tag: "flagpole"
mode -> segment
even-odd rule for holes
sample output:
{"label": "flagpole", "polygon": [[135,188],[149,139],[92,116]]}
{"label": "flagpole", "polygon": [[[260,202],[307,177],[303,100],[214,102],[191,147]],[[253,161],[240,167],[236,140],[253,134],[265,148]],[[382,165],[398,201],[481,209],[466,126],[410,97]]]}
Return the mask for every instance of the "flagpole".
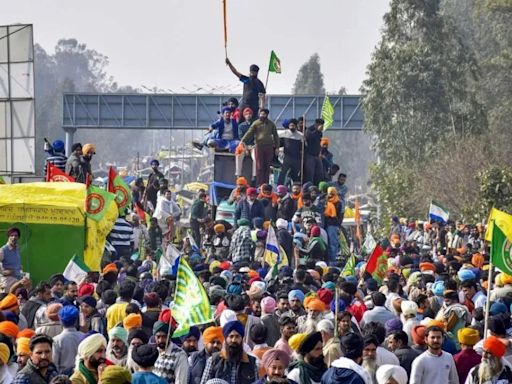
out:
{"label": "flagpole", "polygon": [[[485,310],[484,327],[484,338],[487,338],[488,323],[490,307],[490,301],[492,286],[494,280],[493,275],[494,270],[493,272],[494,265],[493,267],[492,248],[492,240],[491,243],[490,249],[489,268],[488,282],[487,297]],[[494,229],[494,220],[492,220],[493,231]]]}
{"label": "flagpole", "polygon": [[338,337],[338,322],[339,304],[339,290],[337,285],[335,288],[335,320],[334,322],[335,326],[334,333],[334,337]]}
{"label": "flagpole", "polygon": [[223,0],[223,7],[224,25],[224,37],[225,55],[226,60],[228,56],[227,53],[227,11],[226,0]]}
{"label": "flagpole", "polygon": [[301,188],[304,183],[304,159],[305,153],[304,155],[305,146],[305,142],[306,124],[306,116],[304,113],[303,118],[303,130],[302,134],[303,134],[302,142],[301,161]]}

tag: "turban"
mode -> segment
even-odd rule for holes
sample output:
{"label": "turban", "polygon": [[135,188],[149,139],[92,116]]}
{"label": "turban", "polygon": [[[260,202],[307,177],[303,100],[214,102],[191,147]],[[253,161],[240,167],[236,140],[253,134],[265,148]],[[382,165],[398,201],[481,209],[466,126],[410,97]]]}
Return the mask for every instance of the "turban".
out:
{"label": "turban", "polygon": [[147,344],[149,340],[148,336],[144,330],[140,328],[134,328],[129,331],[127,340],[129,345],[133,339],[137,339],[142,340],[143,344]]}
{"label": "turban", "polygon": [[262,311],[266,314],[271,314],[275,311],[276,307],[276,302],[274,298],[270,297],[266,297],[261,300],[261,305]]}
{"label": "turban", "polygon": [[398,365],[385,364],[379,367],[376,372],[376,378],[378,383],[387,383],[389,379],[393,379],[399,384],[408,384],[408,378],[407,371],[402,367]]}
{"label": "turban", "polygon": [[[247,195],[249,196],[253,195],[257,195],[257,191],[256,188],[251,187],[247,189]],[[262,223],[263,225],[263,221],[262,219]]]}
{"label": "turban", "polygon": [[215,340],[220,340],[218,341],[224,342],[224,336],[222,332],[222,327],[214,326],[213,326],[206,328],[203,332],[203,340],[205,344],[207,344],[211,343]]}
{"label": "turban", "polygon": [[136,347],[132,351],[132,358],[134,362],[142,368],[146,368],[153,367],[155,363],[159,356],[158,349],[154,346],[145,344]]}
{"label": "turban", "polygon": [[220,326],[222,327],[227,324],[227,323],[232,321],[236,321],[237,319],[236,313],[232,310],[228,309],[226,309],[222,311],[222,312],[219,319]]}
{"label": "turban", "polygon": [[237,220],[237,225],[240,226],[249,226],[250,224],[249,220],[244,218]]}
{"label": "turban", "polygon": [[504,313],[503,314],[507,313],[507,309],[506,305],[500,302],[494,302],[491,306],[489,312],[491,316],[492,316],[496,315]]}
{"label": "turban", "polygon": [[231,107],[226,106],[222,108],[222,113],[228,112],[232,112],[232,111]]}
{"label": "turban", "polygon": [[463,328],[458,330],[457,335],[458,340],[460,344],[462,344],[470,346],[474,346],[480,340],[480,336],[478,331],[474,329],[470,328]]}
{"label": "turban", "polygon": [[305,333],[298,333],[292,336],[291,336],[288,342],[289,345],[292,350],[297,351],[304,340],[307,336],[307,334]]}
{"label": "turban", "polygon": [[29,349],[30,342],[30,338],[26,337],[19,337],[16,341],[16,351],[19,356],[21,354],[26,355],[30,354],[30,347]]}
{"label": "turban", "polygon": [[501,283],[502,281],[503,285],[511,285],[512,283],[512,275],[507,275],[509,274],[502,273],[501,275],[500,273],[501,279]]}
{"label": "turban", "polygon": [[215,269],[219,267],[221,263],[219,262],[221,261],[215,260],[211,262],[209,267],[209,271],[212,273],[213,273]]}
{"label": "turban", "polygon": [[32,336],[36,335],[36,332],[33,330],[29,328],[25,328],[25,329],[18,332],[17,336],[18,340],[20,338],[29,338],[29,340]]}
{"label": "turban", "polygon": [[78,308],[73,305],[67,305],[59,310],[58,314],[60,321],[64,327],[66,327],[73,326],[77,321],[79,316],[79,312]]}
{"label": "turban", "polygon": [[225,231],[225,226],[222,224],[215,224],[213,228],[216,234],[217,233],[224,233]]}
{"label": "turban", "polygon": [[127,345],[128,334],[127,330],[121,327],[113,327],[108,333],[109,338],[110,340],[115,337],[122,341],[123,341],[123,343]]}
{"label": "turban", "polygon": [[80,303],[84,303],[89,306],[93,308],[96,308],[97,302],[97,300],[92,296],[87,295],[82,297],[79,300]]}
{"label": "turban", "polygon": [[233,331],[237,332],[241,337],[244,337],[245,333],[244,327],[242,323],[237,320],[233,320],[235,321],[230,321],[226,323],[223,327],[223,332],[224,338],[227,338],[229,334]]}
{"label": "turban", "polygon": [[233,276],[232,272],[228,270],[225,270],[221,272],[220,277],[224,278],[226,282],[231,282],[233,278]]}
{"label": "turban", "polygon": [[224,261],[219,265],[219,269],[220,268],[225,271],[225,270],[229,270],[231,266],[231,263],[228,261]]}
{"label": "turban", "polygon": [[328,145],[329,143],[329,138],[327,137],[322,137],[320,141],[320,143],[321,145],[326,144]]}
{"label": "turban", "polygon": [[153,326],[153,333],[154,335],[159,332],[164,332],[162,333],[168,334],[169,332],[169,326],[167,323],[160,321],[156,321]]}
{"label": "turban", "polygon": [[183,341],[190,337],[195,337],[197,341],[198,339],[199,341],[201,334],[199,328],[196,326],[191,326],[188,333],[182,336],[181,339]]}
{"label": "turban", "polygon": [[140,314],[132,313],[128,315],[127,315],[123,321],[123,327],[128,331],[129,331],[134,328],[138,328],[142,327],[142,317]]}
{"label": "turban", "polygon": [[53,303],[48,305],[45,312],[46,316],[49,320],[56,321],[60,320],[59,319],[59,313],[60,311],[63,307],[63,305],[59,303]]}
{"label": "turban", "polygon": [[459,297],[457,292],[453,290],[445,290],[443,294],[443,297],[447,299],[458,301],[458,297]]}
{"label": "turban", "polygon": [[484,257],[479,253],[476,253],[472,256],[471,261],[472,265],[478,268],[482,268],[483,265],[485,261]]}
{"label": "turban", "polygon": [[[107,342],[105,338],[102,334],[96,333],[89,336],[82,340],[78,346],[77,352],[77,356],[78,360],[83,359],[87,359],[94,355],[96,352],[102,348],[107,348]],[[78,369],[78,365],[77,363],[76,369]]]}
{"label": "turban", "polygon": [[327,281],[322,284],[322,288],[323,288],[327,289],[331,291],[335,291],[335,283],[331,281]]}
{"label": "turban", "polygon": [[384,325],[386,332],[386,334],[389,334],[393,332],[402,330],[403,325],[401,321],[398,317],[394,317],[396,318],[392,318],[386,321]]}
{"label": "turban", "polygon": [[334,297],[333,292],[330,290],[325,288],[321,288],[317,293],[319,299],[327,306],[329,306]]}
{"label": "turban", "polygon": [[321,227],[314,225],[311,229],[311,236],[314,237],[319,237],[321,233],[320,228]]}
{"label": "turban", "polygon": [[316,293],[310,292],[305,298],[303,302],[304,308],[306,308],[306,310],[309,303],[309,302],[315,298],[317,298]]}
{"label": "turban", "polygon": [[468,269],[462,269],[458,271],[457,275],[460,281],[463,282],[469,280],[474,280],[476,277],[473,271],[472,271]]}
{"label": "turban", "polygon": [[288,227],[288,221],[284,219],[280,218],[278,218],[276,222],[276,227],[279,229],[287,229]]}
{"label": "turban", "polygon": [[103,269],[102,274],[104,275],[110,272],[112,272],[117,273],[118,271],[117,267],[115,263],[109,263],[111,264],[107,264]]}
{"label": "turban", "polygon": [[288,188],[284,185],[278,185],[276,189],[276,192],[281,195],[286,195],[284,194],[288,193]]}
{"label": "turban", "polygon": [[0,310],[5,311],[12,311],[19,307],[17,298],[14,294],[10,293],[8,295],[4,297],[5,298],[0,301]]}
{"label": "turban", "polygon": [[297,299],[302,302],[301,303],[303,302],[305,297],[304,293],[300,290],[296,289],[289,292],[288,296],[288,300],[290,301],[294,299]]}
{"label": "turban", "polygon": [[354,359],[362,356],[363,346],[363,338],[355,333],[349,333],[349,334],[342,336],[340,340],[340,346],[344,356],[350,359]]}
{"label": "turban", "polygon": [[10,351],[8,346],[4,343],[0,343],[0,361],[4,364],[2,365],[7,365],[8,362],[10,357]]}
{"label": "turban", "polygon": [[122,384],[131,383],[132,378],[130,372],[125,368],[115,365],[110,365],[105,368],[102,373],[100,379],[102,384]]}
{"label": "turban", "polygon": [[252,114],[253,114],[253,112],[251,108],[249,107],[247,107],[243,109],[243,114],[244,116],[249,113]]}
{"label": "turban", "polygon": [[257,72],[259,71],[259,67],[255,64],[251,64],[253,65],[250,65],[250,71],[253,72]]}
{"label": "turban", "polygon": [[88,295],[90,296],[94,294],[94,291],[95,289],[93,284],[86,283],[86,284],[81,285],[78,292],[78,296],[81,297]]}
{"label": "turban", "polygon": [[402,313],[404,316],[411,315],[416,315],[418,310],[418,308],[417,304],[413,301],[407,301],[405,300],[401,302],[401,309]]}
{"label": "turban", "polygon": [[19,330],[18,326],[14,323],[10,321],[3,321],[1,322],[0,323],[0,333],[1,333],[14,339],[16,338],[19,331]]}
{"label": "turban", "polygon": [[172,315],[172,313],[171,309],[165,309],[160,312],[160,314],[158,320],[163,322],[169,325],[173,328],[177,328],[178,326],[177,322],[176,321]]}
{"label": "turban", "polygon": [[[346,307],[346,303],[345,302],[343,299],[338,299],[338,311],[340,312],[345,311]],[[330,308],[333,313],[335,313],[336,307],[336,302],[334,299],[332,302],[331,300]]]}
{"label": "turban", "polygon": [[316,328],[318,332],[324,331],[329,333],[332,334],[334,333],[334,325],[332,321],[328,319],[323,319],[319,321]]}
{"label": "turban", "polygon": [[502,358],[505,355],[506,349],[505,345],[501,341],[500,339],[494,336],[490,336],[484,340],[483,346],[483,350],[489,352],[494,356],[498,358]]}
{"label": "turban", "polygon": [[353,296],[356,294],[357,290],[357,285],[351,282],[345,281],[340,284],[340,289],[348,294]]}
{"label": "turban", "polygon": [[420,270],[421,272],[425,272],[430,271],[435,272],[436,270],[436,268],[434,264],[429,262],[424,262],[419,264]]}
{"label": "turban", "polygon": [[243,290],[241,284],[235,283],[231,283],[227,288],[226,292],[227,294],[236,295],[241,295]]}
{"label": "turban", "polygon": [[436,327],[440,328],[444,330],[446,329],[446,326],[444,322],[439,320],[438,320],[433,319],[429,321],[427,325],[427,328]]}
{"label": "turban", "polygon": [[431,289],[435,296],[442,296],[445,290],[444,281],[440,280],[435,282],[434,283]]}
{"label": "turban", "polygon": [[281,361],[285,369],[287,368],[290,362],[290,356],[284,351],[280,349],[276,348],[271,348],[264,353],[261,360],[262,366],[266,369],[268,369],[272,363],[273,362],[277,360]]}
{"label": "turban", "polygon": [[421,345],[419,346],[425,345],[425,342],[426,326],[422,325],[417,325],[419,326],[416,326],[412,329],[411,334],[413,341],[415,345]]}
{"label": "turban", "polygon": [[318,343],[322,341],[322,337],[320,332],[316,332],[307,335],[299,346],[298,352],[302,355],[304,355],[312,351]]}

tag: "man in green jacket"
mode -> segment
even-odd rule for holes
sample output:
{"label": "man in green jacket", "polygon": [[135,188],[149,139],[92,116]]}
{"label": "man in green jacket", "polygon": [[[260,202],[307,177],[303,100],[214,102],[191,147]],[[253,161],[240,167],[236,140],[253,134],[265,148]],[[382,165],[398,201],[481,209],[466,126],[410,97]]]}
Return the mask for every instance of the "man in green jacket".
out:
{"label": "man in green jacket", "polygon": [[260,109],[259,115],[259,119],[252,123],[252,125],[243,137],[241,141],[244,145],[252,139],[254,138],[255,145],[256,169],[256,177],[258,185],[269,183],[270,167],[275,154],[277,156],[279,149],[279,137],[275,123],[268,118],[269,110],[267,109]]}

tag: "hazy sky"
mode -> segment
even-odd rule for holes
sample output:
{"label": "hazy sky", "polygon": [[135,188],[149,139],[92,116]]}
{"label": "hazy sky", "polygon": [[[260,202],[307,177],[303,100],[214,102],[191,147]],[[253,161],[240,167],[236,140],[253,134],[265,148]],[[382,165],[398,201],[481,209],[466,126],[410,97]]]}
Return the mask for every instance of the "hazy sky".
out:
{"label": "hazy sky", "polygon": [[[74,38],[109,57],[110,64],[107,70],[121,85],[157,87],[180,93],[206,86],[230,86],[238,82],[224,63],[224,49],[222,0],[95,0],[81,1],[59,0],[3,0],[0,16],[0,24],[34,23],[35,41],[52,53],[58,38]],[[330,93],[345,85],[350,93],[357,93],[363,79],[372,52],[379,39],[383,15],[388,10],[389,0],[227,0],[228,16],[228,56],[241,73],[247,73],[249,64],[256,63],[261,67],[260,76],[264,82],[271,48],[275,51],[281,60],[283,74],[270,74],[268,93],[290,93],[300,66],[316,51],[319,55],[326,88]]]}

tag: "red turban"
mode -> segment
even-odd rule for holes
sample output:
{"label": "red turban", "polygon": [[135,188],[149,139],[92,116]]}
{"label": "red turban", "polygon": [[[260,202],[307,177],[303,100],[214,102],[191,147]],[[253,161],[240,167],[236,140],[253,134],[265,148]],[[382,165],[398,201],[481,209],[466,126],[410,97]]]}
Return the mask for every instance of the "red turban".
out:
{"label": "red turban", "polygon": [[498,358],[502,358],[506,352],[506,348],[502,341],[498,338],[494,336],[490,336],[484,340],[483,347],[484,351],[490,352],[492,355]]}

